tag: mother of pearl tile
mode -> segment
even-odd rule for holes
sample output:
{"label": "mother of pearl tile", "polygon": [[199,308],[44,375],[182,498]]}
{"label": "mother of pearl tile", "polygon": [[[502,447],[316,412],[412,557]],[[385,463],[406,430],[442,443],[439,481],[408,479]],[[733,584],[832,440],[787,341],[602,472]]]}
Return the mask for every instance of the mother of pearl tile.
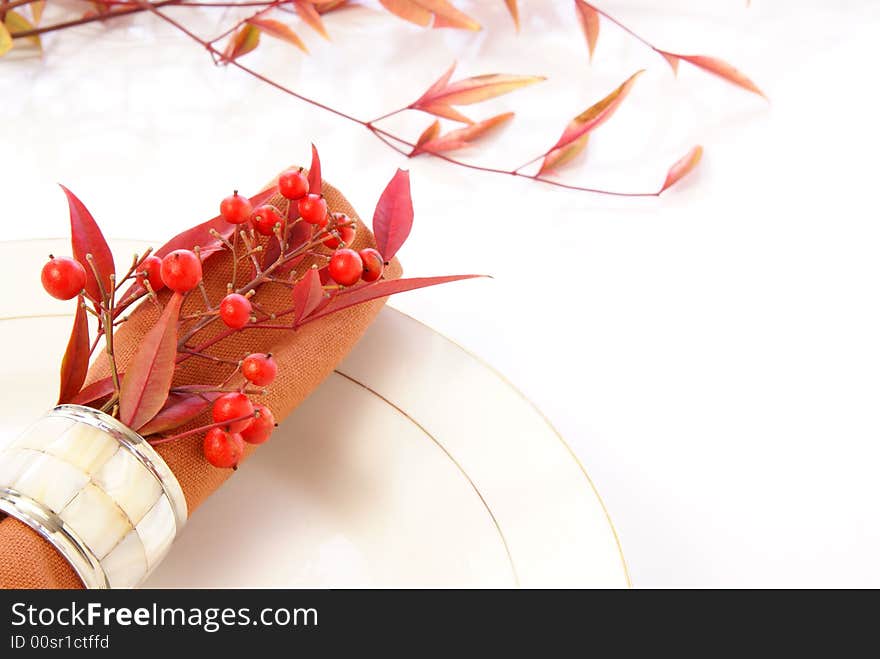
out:
{"label": "mother of pearl tile", "polygon": [[28,449],[10,448],[0,453],[0,486],[12,486],[27,466],[33,461],[41,456],[41,453]]}
{"label": "mother of pearl tile", "polygon": [[116,440],[101,428],[83,424],[76,424],[44,449],[48,453],[76,466],[87,473],[92,473],[98,469],[115,453],[119,446]]}
{"label": "mother of pearl tile", "polygon": [[137,526],[137,530],[145,547],[148,565],[151,569],[158,563],[168,550],[175,536],[176,530],[176,523],[174,513],[168,499],[162,496]]}
{"label": "mother of pearl tile", "polygon": [[120,447],[117,452],[92,476],[92,480],[120,506],[134,525],[138,524],[162,494],[162,487],[156,479],[130,451]]}
{"label": "mother of pearl tile", "polygon": [[47,446],[55,441],[69,430],[75,424],[74,420],[68,418],[57,416],[46,416],[31,426],[19,437],[13,442],[13,446],[30,448],[38,450],[42,450]]}
{"label": "mother of pearl tile", "polygon": [[90,548],[99,560],[110,552],[131,528],[129,521],[120,508],[103,491],[90,482],[60,513],[61,518],[75,531]]}
{"label": "mother of pearl tile", "polygon": [[62,510],[74,496],[89,480],[88,475],[73,466],[50,455],[40,454],[22,472],[16,480],[14,485],[15,489],[45,505],[55,512]]}
{"label": "mother of pearl tile", "polygon": [[143,579],[147,572],[147,563],[144,547],[137,532],[132,529],[119,543],[101,562],[109,581],[111,588],[130,588],[135,586]]}

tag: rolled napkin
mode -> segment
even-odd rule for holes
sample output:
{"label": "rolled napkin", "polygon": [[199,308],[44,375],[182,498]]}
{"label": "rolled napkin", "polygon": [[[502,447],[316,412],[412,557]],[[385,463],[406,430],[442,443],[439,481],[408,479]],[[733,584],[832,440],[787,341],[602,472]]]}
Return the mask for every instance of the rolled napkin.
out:
{"label": "rolled napkin", "polygon": [[[237,360],[249,352],[272,353],[279,367],[277,378],[258,401],[271,409],[278,422],[286,417],[328,376],[352,348],[386,302],[383,297],[347,308],[290,331],[251,329],[233,334],[206,351],[218,357]],[[72,568],[53,546],[25,524],[11,517],[0,520],[0,588],[83,588],[82,583]],[[208,464],[202,451],[202,435],[194,435],[155,446],[177,478],[182,488],[190,514],[234,472],[229,469],[218,469]],[[143,301],[115,333],[115,353],[122,368],[130,362],[144,335],[156,323],[159,313],[155,305]],[[232,272],[232,255],[225,251],[211,257],[210,266],[204,269],[204,281],[209,298],[214,302],[223,297]],[[330,211],[345,213],[358,224],[352,248],[376,247],[374,238],[340,191],[324,183],[323,194]],[[174,386],[201,383],[207,366],[203,359],[192,358],[182,362],[175,371]],[[260,289],[258,299],[267,309],[279,309],[290,305],[291,288],[277,284],[265,284]],[[85,386],[107,377],[109,370],[107,360],[99,358],[89,371]],[[394,259],[385,269],[384,279],[397,279],[402,272],[399,263]],[[196,311],[202,302],[198,295],[192,295],[183,306],[182,315]],[[199,336],[208,341],[226,328],[215,322]],[[180,429],[204,425],[208,412]],[[268,201],[281,208],[287,201],[277,193]],[[245,458],[258,447],[247,444]]]}

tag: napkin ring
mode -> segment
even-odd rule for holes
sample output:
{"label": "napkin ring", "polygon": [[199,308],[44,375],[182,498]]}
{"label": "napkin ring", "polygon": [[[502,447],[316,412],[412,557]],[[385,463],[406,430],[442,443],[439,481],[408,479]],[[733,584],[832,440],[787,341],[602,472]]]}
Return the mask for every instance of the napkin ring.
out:
{"label": "napkin ring", "polygon": [[170,468],[146,440],[114,418],[94,409],[76,405],[60,405],[46,414],[0,452],[0,510],[28,525],[53,545],[72,566],[86,587],[99,589],[134,587],[141,583],[162,559],[187,520],[187,505],[181,488]]}

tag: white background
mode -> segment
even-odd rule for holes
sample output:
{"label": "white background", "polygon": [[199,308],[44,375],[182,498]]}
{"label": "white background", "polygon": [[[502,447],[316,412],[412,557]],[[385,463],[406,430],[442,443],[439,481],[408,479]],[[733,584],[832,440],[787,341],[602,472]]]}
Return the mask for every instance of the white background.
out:
{"label": "white background", "polygon": [[[542,408],[581,457],[611,511],[636,586],[880,586],[880,518],[878,511],[880,343],[877,183],[880,4],[870,0],[838,2],[699,0],[657,3],[609,0],[599,5],[669,51],[715,54],[737,64],[769,94],[770,104],[683,64],[676,80],[663,60],[606,22],[591,66],[569,1],[522,0],[523,30],[516,35],[501,0],[461,3],[486,26],[483,32],[423,31],[367,7],[327,17],[332,44],[301,28],[312,56],[270,40],[244,61],[306,94],[367,119],[410,102],[456,58],[461,75],[495,72],[545,74],[549,81],[470,110],[475,118],[515,109],[517,121],[467,157],[510,168],[552,145],[565,123],[640,67],[648,69],[619,113],[593,136],[587,156],[563,174],[566,181],[631,190],[656,189],[668,165],[697,142],[707,150],[698,175],[659,199],[623,200],[549,188],[536,183],[468,171],[426,158],[406,162],[362,129],[308,107],[233,70],[213,67],[205,52],[156,20],[145,16],[53,35],[41,60],[24,52],[0,61],[0,190],[4,239],[66,235],[68,218],[57,180],[77,191],[112,237],[160,238],[215,213],[216,203],[234,187],[253,190],[290,163],[306,163],[311,140],[319,144],[326,178],[341,188],[366,218],[396,166],[411,168],[417,216],[415,230],[401,257],[411,275],[485,271],[495,278],[400,296],[394,305],[431,325],[493,364]],[[217,31],[220,12],[187,10],[173,14],[209,33]],[[430,120],[417,113],[387,125],[414,137]]]}

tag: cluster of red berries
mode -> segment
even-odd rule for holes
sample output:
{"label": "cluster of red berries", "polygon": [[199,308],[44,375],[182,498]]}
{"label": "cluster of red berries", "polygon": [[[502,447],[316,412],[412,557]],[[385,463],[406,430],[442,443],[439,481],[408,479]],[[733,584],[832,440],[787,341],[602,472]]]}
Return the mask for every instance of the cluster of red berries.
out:
{"label": "cluster of red berries", "polygon": [[[264,443],[270,437],[275,425],[274,416],[269,408],[261,404],[254,404],[245,393],[231,392],[223,395],[214,402],[212,409],[212,418],[216,426],[208,430],[203,440],[203,452],[209,463],[218,468],[233,468],[238,464],[243,454],[245,443],[256,445]],[[277,373],[277,365],[271,354],[255,353],[246,357],[241,364],[241,372],[250,383],[259,386],[266,386],[273,381]]]}
{"label": "cluster of red berries", "polygon": [[[154,293],[166,287],[180,293],[186,292],[198,285],[202,278],[202,270],[201,263],[195,253],[189,250],[176,250],[162,258],[151,256],[145,258],[139,266],[136,276],[137,282],[143,286],[148,282]],[[41,274],[42,285],[49,295],[58,299],[67,300],[74,298],[82,292],[86,283],[86,271],[78,261],[68,257],[55,257],[50,255],[49,261],[44,265]]]}

